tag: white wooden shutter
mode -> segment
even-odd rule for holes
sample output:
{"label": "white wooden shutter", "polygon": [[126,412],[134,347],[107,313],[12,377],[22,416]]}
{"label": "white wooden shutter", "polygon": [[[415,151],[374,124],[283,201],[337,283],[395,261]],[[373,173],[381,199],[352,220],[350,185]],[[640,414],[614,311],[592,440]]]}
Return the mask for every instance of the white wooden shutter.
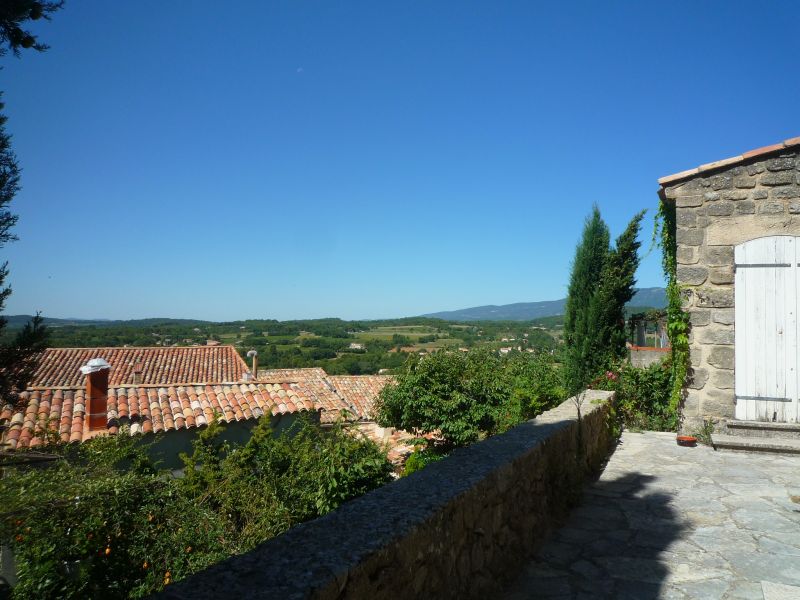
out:
{"label": "white wooden shutter", "polygon": [[736,274],[735,279],[735,368],[736,418],[746,420],[793,422],[797,420],[798,374],[798,326],[797,311],[798,289],[798,267],[797,238],[789,236],[774,236],[750,241],[735,247]]}

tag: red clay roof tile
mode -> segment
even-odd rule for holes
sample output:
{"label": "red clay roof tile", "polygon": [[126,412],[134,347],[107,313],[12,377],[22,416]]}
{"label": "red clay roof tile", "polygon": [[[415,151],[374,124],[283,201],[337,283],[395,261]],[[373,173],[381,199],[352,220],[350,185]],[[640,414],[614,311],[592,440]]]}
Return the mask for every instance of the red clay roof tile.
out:
{"label": "red clay roof tile", "polygon": [[788,138],[782,142],[748,151],[733,157],[704,164],[696,168],[687,170],[657,179],[659,184],[663,187],[681,180],[690,178],[695,175],[741,163],[752,158],[777,152],[795,146],[800,145],[800,137]]}
{"label": "red clay roof tile", "polygon": [[[247,367],[230,346],[213,347],[132,349],[74,349],[45,351],[46,361],[37,372],[36,386],[21,394],[16,405],[6,404],[0,408],[0,423],[7,426],[3,441],[11,448],[23,448],[42,443],[53,436],[64,442],[79,442],[96,436],[99,432],[90,432],[84,422],[85,396],[82,376],[76,377],[74,372],[90,358],[103,357],[112,364],[107,411],[107,433],[116,433],[121,426],[128,426],[132,435],[202,426],[216,419],[228,422],[297,412],[322,410],[322,421],[333,422],[343,410],[357,420],[370,420],[375,400],[380,391],[393,378],[386,376],[330,376],[322,369],[278,369],[259,372],[259,381],[244,382],[240,380]],[[143,383],[135,385],[125,379],[132,373],[134,360],[144,364]],[[118,353],[102,354],[103,350],[142,350],[147,352],[130,354]],[[129,362],[127,368],[115,370],[110,358]],[[185,377],[193,379],[203,374],[208,375],[207,381],[179,381]],[[215,381],[215,377],[232,377],[236,374],[236,382]],[[42,387],[45,381],[72,384],[63,387],[53,383]]]}
{"label": "red clay roof tile", "polygon": [[179,383],[238,382],[249,369],[234,347],[228,344],[212,347],[139,347],[117,348],[100,347],[94,348],[52,348],[45,350],[29,387],[78,387],[84,385],[85,377],[78,370],[92,358],[103,358],[112,366],[108,383],[113,386],[134,384],[134,365],[142,368],[138,384],[149,385],[167,385]]}

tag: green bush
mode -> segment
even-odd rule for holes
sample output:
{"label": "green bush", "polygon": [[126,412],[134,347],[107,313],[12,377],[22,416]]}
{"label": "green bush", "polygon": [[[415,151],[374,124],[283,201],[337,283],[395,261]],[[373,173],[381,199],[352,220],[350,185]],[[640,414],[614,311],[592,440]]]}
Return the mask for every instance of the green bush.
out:
{"label": "green bush", "polygon": [[514,399],[519,404],[522,417],[526,419],[533,418],[545,411],[556,406],[566,398],[566,391],[563,385],[561,376],[555,364],[553,356],[547,352],[541,352],[529,353],[510,353],[507,360],[507,366],[512,382]]}
{"label": "green bush", "polygon": [[435,434],[444,452],[455,447],[467,445],[483,437],[504,431],[523,420],[534,416],[558,403],[564,395],[559,383],[558,373],[550,355],[545,353],[512,353],[502,357],[485,347],[463,352],[439,351],[427,356],[412,355],[393,385],[385,386],[377,403],[378,422],[382,425],[422,434]]}
{"label": "green bush", "polygon": [[433,448],[429,447],[427,448],[417,448],[407,459],[404,466],[403,476],[407,476],[422,469],[429,464],[445,458],[447,455]]}
{"label": "green bush", "polygon": [[642,368],[636,368],[626,362],[607,372],[593,382],[593,387],[616,391],[616,407],[617,415],[628,428],[664,431],[676,431],[678,426],[678,414],[670,404],[671,384],[671,366],[668,360]]}
{"label": "green bush", "polygon": [[357,437],[339,426],[327,432],[301,419],[292,430],[275,437],[265,418],[255,428],[247,445],[234,446],[219,442],[220,425],[209,426],[197,439],[192,456],[185,456],[186,476],[178,480],[155,469],[146,456],[146,448],[128,435],[99,438],[75,447],[54,447],[63,457],[48,468],[6,467],[0,493],[0,538],[13,548],[19,578],[12,597],[27,598],[120,598],[145,596],[233,554],[245,552],[296,524],[331,511],[343,502],[388,482],[392,468],[383,451],[364,437]]}

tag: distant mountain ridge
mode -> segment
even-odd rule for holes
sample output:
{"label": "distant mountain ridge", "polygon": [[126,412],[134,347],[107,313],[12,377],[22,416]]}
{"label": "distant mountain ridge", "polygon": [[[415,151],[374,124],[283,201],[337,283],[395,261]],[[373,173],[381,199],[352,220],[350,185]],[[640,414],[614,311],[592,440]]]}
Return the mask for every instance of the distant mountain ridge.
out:
{"label": "distant mountain ridge", "polygon": [[[444,311],[422,315],[424,317],[436,318],[454,321],[473,321],[496,320],[522,321],[561,315],[565,312],[566,297],[558,300],[548,301],[515,303],[504,305],[490,305],[450,311]],[[628,306],[662,308],[666,306],[665,288],[659,287],[637,289],[635,294]]]}
{"label": "distant mountain ridge", "polygon": [[[199,325],[212,323],[208,321],[189,319],[161,318],[152,318],[125,320],[99,319],[84,319],[56,318],[44,317],[44,324],[50,326],[56,327],[63,326],[99,326],[103,327],[120,326],[127,326],[136,327],[166,325]],[[10,315],[5,316],[9,329],[14,329],[21,328],[34,317],[31,315]]]}

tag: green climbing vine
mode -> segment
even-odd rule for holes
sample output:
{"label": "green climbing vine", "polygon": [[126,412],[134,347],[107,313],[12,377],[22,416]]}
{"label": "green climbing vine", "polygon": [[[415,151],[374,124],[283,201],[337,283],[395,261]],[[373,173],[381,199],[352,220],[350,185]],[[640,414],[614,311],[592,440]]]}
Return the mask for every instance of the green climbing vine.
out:
{"label": "green climbing vine", "polygon": [[688,372],[690,359],[689,354],[689,315],[682,309],[681,291],[677,279],[677,254],[675,206],[661,197],[655,221],[654,237],[662,249],[662,264],[667,283],[666,291],[667,301],[667,331],[671,345],[671,389],[669,401],[669,411],[676,431],[680,421],[679,412],[684,396],[684,386]]}

